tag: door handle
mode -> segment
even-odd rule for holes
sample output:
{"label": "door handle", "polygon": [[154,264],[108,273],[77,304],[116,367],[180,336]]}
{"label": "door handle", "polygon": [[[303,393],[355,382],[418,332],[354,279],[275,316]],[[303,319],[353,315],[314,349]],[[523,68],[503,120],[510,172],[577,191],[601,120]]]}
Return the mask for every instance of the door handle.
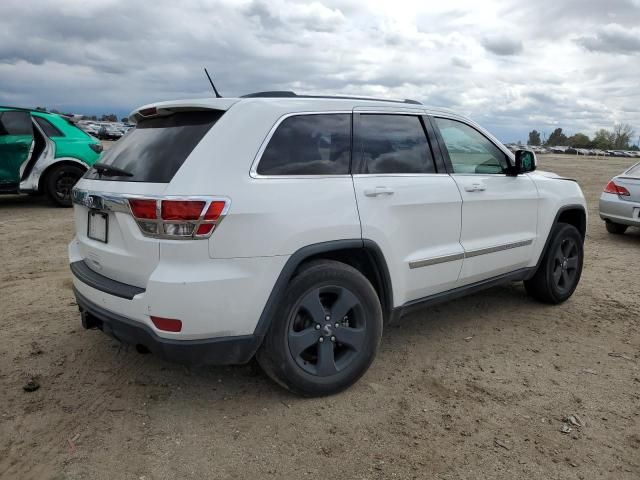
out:
{"label": "door handle", "polygon": [[382,186],[380,186],[370,189],[365,189],[364,192],[365,196],[374,197],[381,195],[392,195],[394,192],[391,188]]}
{"label": "door handle", "polygon": [[485,191],[486,189],[486,185],[482,183],[474,183],[470,185],[465,185],[465,191],[470,192],[476,192]]}

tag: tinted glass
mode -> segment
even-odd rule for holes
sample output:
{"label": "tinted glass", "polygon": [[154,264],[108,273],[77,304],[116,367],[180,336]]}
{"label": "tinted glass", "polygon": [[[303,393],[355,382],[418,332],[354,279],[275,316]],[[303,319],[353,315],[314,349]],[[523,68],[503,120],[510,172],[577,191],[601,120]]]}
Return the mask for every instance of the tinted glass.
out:
{"label": "tinted glass", "polygon": [[451,160],[454,173],[496,174],[503,173],[508,166],[508,162],[505,154],[481,133],[464,123],[448,119],[434,118],[443,138]]}
{"label": "tinted glass", "polygon": [[32,135],[32,129],[31,118],[29,112],[15,111],[5,111],[0,113],[0,135]]}
{"label": "tinted glass", "polygon": [[281,123],[272,137],[260,160],[257,171],[260,175],[324,175],[349,174],[351,134],[351,114],[315,114],[289,117]]}
{"label": "tinted glass", "polygon": [[363,162],[363,173],[380,174],[407,173],[435,173],[434,163],[421,120],[418,116],[395,115],[362,114],[358,126],[358,136],[361,147]]}
{"label": "tinted glass", "polygon": [[640,163],[628,170],[627,175],[638,176],[640,176]]}
{"label": "tinted glass", "polygon": [[37,123],[42,129],[45,134],[49,137],[56,136],[64,136],[60,130],[54,126],[47,120],[40,117],[34,116],[34,118]]}
{"label": "tinted glass", "polygon": [[203,137],[221,116],[225,112],[208,110],[202,111],[179,112],[168,116],[142,120],[131,130],[110,148],[105,153],[100,162],[128,171],[132,176],[101,176],[92,168],[85,177],[93,179],[102,178],[108,180],[139,182],[168,183]]}

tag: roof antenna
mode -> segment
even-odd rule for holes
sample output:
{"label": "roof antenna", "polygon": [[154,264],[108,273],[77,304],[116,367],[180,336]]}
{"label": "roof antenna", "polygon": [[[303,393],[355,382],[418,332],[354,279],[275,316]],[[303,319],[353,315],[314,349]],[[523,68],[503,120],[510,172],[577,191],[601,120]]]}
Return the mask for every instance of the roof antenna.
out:
{"label": "roof antenna", "polygon": [[215,94],[216,98],[223,98],[219,93],[216,88],[208,72],[206,67],[205,66],[204,70],[207,76],[213,90]]}

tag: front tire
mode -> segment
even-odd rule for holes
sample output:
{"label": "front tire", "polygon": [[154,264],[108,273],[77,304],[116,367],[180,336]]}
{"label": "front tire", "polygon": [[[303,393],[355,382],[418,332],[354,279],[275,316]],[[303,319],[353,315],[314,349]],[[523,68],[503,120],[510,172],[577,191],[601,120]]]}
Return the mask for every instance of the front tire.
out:
{"label": "front tire", "polygon": [[538,269],[532,278],[524,282],[527,293],[543,303],[558,304],[564,302],[573,294],[580,280],[583,264],[584,253],[583,248],[583,238],[577,229],[572,225],[564,223],[558,223],[552,229],[550,242]]}
{"label": "front tire", "polygon": [[62,207],[72,207],[71,191],[76,182],[81,178],[85,171],[80,167],[72,165],[60,165],[51,169],[47,174],[44,180],[44,190],[49,199],[54,205]]}
{"label": "front tire", "polygon": [[605,221],[605,224],[607,232],[620,235],[625,233],[628,227],[627,225],[619,224],[609,221]]}
{"label": "front tire", "polygon": [[354,384],[367,370],[375,357],[382,334],[383,316],[379,299],[372,285],[358,270],[337,261],[324,260],[311,263],[300,271],[291,281],[284,293],[282,302],[277,310],[263,344],[257,354],[258,361],[262,368],[273,380],[294,393],[305,396],[323,396],[337,393]]}

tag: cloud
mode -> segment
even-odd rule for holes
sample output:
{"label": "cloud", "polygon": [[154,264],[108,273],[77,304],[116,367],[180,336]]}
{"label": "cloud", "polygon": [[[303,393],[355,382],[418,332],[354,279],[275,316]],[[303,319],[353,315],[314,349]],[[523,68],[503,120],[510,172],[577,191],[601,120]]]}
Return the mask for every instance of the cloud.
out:
{"label": "cloud", "polygon": [[522,52],[523,48],[522,42],[520,40],[505,36],[498,35],[494,35],[483,38],[482,45],[486,50],[500,56],[507,56],[516,55]]}
{"label": "cloud", "polygon": [[142,104],[169,99],[210,96],[210,88],[201,68],[207,66],[223,96],[234,96],[261,90],[292,90],[302,93],[371,95],[392,98],[414,98],[426,104],[452,108],[479,121],[505,141],[524,139],[529,130],[547,131],[553,126],[562,126],[567,132],[588,132],[620,122],[631,123],[640,131],[640,112],[629,107],[640,103],[637,79],[640,75],[640,62],[630,62],[628,53],[636,52],[640,11],[638,0],[540,0],[534,3],[523,0],[488,1],[456,0],[437,3],[406,0],[400,9],[398,2],[379,0],[182,0],[155,0],[152,9],[143,1],[109,0],[88,3],[81,0],[0,0],[0,18],[5,19],[0,30],[0,104],[32,106],[41,105],[77,113],[125,113]]}
{"label": "cloud", "polygon": [[462,58],[455,56],[451,58],[451,65],[462,68],[467,69],[471,69],[472,67],[471,63],[470,63]]}
{"label": "cloud", "polygon": [[598,29],[594,35],[588,36],[583,36],[576,39],[577,43],[592,52],[599,52],[621,54],[632,54],[640,52],[640,29],[629,29],[617,24],[608,24]]}

